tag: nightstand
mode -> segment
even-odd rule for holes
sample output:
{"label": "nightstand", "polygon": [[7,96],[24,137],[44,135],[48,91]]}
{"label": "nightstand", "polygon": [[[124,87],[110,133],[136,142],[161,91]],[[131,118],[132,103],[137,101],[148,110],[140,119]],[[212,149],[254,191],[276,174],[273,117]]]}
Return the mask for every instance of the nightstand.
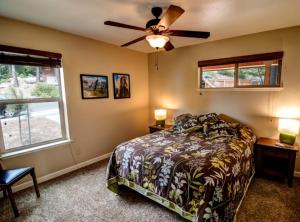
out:
{"label": "nightstand", "polygon": [[260,176],[261,175],[265,175],[279,177],[286,179],[287,178],[289,187],[292,187],[293,177],[295,165],[296,152],[297,152],[299,148],[297,144],[293,145],[284,144],[280,143],[276,139],[264,138],[263,137],[258,139],[255,145],[255,156],[256,174]]}
{"label": "nightstand", "polygon": [[159,126],[155,125],[151,125],[150,127],[149,125],[149,129],[150,133],[152,133],[163,130],[168,129],[172,127],[172,125]]}

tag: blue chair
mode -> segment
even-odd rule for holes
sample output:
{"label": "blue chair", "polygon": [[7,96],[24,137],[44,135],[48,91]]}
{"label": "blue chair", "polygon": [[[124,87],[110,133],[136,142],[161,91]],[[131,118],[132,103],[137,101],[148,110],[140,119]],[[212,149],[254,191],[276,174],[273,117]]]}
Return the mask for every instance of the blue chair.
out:
{"label": "blue chair", "polygon": [[12,191],[11,186],[18,181],[27,175],[30,174],[33,180],[34,186],[36,193],[37,197],[40,197],[40,195],[38,187],[35,173],[34,168],[30,167],[26,167],[13,169],[3,169],[0,162],[0,188],[3,192],[3,196],[5,199],[8,195],[15,217],[19,217],[19,214],[14,197]]}

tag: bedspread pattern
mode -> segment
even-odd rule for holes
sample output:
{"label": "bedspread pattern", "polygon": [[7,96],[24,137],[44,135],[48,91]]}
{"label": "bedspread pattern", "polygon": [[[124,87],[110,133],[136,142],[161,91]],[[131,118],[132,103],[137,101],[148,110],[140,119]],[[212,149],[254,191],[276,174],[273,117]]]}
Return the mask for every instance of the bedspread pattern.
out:
{"label": "bedspread pattern", "polygon": [[162,131],[137,138],[119,145],[114,151],[110,160],[107,173],[107,185],[110,190],[117,193],[119,184],[124,184],[151,198],[173,210],[179,213],[184,217],[192,221],[231,221],[234,217],[237,208],[253,173],[252,161],[253,153],[252,149],[255,137],[251,130],[245,126],[241,126],[235,136],[224,136],[213,138],[206,137],[203,133],[197,132],[176,134],[171,131]]}

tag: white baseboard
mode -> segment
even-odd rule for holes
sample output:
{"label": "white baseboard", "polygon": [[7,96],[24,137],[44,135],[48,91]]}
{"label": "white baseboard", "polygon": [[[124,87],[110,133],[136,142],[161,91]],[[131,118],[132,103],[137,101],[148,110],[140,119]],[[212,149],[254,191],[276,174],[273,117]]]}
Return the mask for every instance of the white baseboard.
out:
{"label": "white baseboard", "polygon": [[294,171],[294,177],[299,177],[300,179],[300,171]]}
{"label": "white baseboard", "polygon": [[[87,166],[100,161],[106,159],[110,157],[111,153],[108,153],[101,156],[96,157],[92,159],[82,162],[67,168],[51,173],[41,177],[37,178],[37,182],[40,183],[53,179],[60,176],[71,172]],[[33,186],[33,184],[32,180],[31,180],[15,186],[12,187],[12,189],[15,193],[16,192],[27,188]],[[0,194],[0,197],[2,197],[2,191]]]}

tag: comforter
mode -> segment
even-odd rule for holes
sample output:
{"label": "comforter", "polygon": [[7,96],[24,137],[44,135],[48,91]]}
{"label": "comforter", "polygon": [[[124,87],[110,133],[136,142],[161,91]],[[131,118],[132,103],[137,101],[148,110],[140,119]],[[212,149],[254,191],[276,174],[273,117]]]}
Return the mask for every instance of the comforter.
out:
{"label": "comforter", "polygon": [[232,136],[207,137],[202,132],[180,133],[175,133],[170,130],[161,131],[134,139],[117,146],[111,156],[107,171],[107,186],[112,192],[119,193],[119,185],[125,185],[178,213],[183,217],[191,221],[232,221],[234,217],[254,172],[253,167],[253,145],[255,141],[255,136],[249,128],[243,125],[239,125],[236,129],[236,134]]}

